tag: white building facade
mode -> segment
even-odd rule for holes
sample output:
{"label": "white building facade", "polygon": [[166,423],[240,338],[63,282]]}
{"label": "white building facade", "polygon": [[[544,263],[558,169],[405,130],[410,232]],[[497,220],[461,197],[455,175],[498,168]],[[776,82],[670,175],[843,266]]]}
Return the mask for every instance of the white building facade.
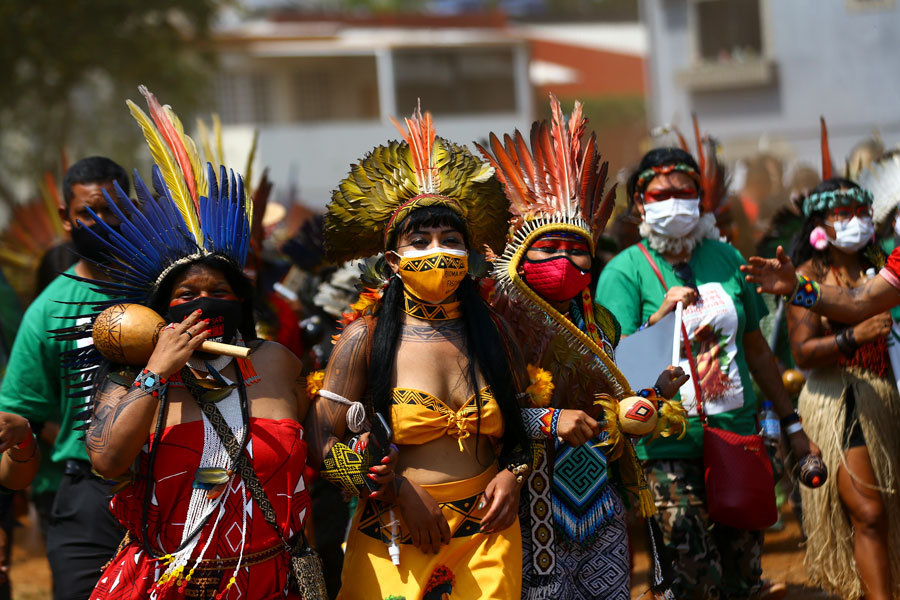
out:
{"label": "white building facade", "polygon": [[721,140],[726,158],[732,160],[764,150],[789,159],[796,158],[819,164],[819,114],[827,119],[834,162],[840,170],[853,145],[877,131],[888,146],[900,143],[900,8],[895,0],[641,0],[641,17],[648,30],[650,51],[648,59],[648,114],[650,128],[671,123],[688,133],[692,111],[698,115],[703,130]]}

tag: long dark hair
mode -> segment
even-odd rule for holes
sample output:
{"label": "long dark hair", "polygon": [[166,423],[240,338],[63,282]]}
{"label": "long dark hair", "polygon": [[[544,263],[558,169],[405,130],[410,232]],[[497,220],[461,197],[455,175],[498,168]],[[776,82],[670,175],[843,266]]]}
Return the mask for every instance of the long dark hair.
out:
{"label": "long dark hair", "polygon": [[[811,260],[816,267],[820,270],[829,266],[827,247],[822,250],[818,250],[811,245],[810,238],[813,230],[823,224],[827,210],[819,210],[813,212],[807,217],[792,244],[791,260],[796,267]],[[832,178],[821,182],[814,189],[810,191],[809,195],[842,189],[860,189],[859,185],[850,180],[842,178]],[[873,267],[866,253],[871,245],[871,242],[857,252],[865,267]]]}
{"label": "long dark hair", "polygon": [[[478,293],[475,282],[467,274],[457,291],[464,328],[464,351],[468,359],[467,380],[473,392],[478,393],[477,373],[480,372],[498,404],[505,423],[501,455],[510,456],[517,448],[525,450],[529,442],[524,430],[516,397],[516,389],[504,340],[490,309]],[[404,286],[400,277],[392,277],[382,299],[382,303],[376,315],[378,319],[373,338],[370,356],[369,377],[370,392],[375,410],[388,418],[391,394],[391,376],[396,361],[397,347],[402,327]],[[397,239],[401,234],[423,227],[449,227],[461,233],[468,248],[468,234],[463,220],[453,210],[440,206],[432,206],[419,209],[411,213],[388,240],[387,250],[396,250]],[[480,434],[480,403],[476,403],[479,420],[478,433]]]}

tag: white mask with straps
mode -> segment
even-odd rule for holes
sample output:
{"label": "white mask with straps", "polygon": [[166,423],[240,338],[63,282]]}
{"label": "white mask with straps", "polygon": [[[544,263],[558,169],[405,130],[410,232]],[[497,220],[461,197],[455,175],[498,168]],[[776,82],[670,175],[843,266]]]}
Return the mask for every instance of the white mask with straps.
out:
{"label": "white mask with straps", "polygon": [[849,252],[856,252],[872,241],[874,234],[874,227],[871,217],[863,217],[855,216],[848,221],[835,221],[833,225],[835,232],[835,239],[829,239],[830,243],[840,249]]}
{"label": "white mask with straps", "polygon": [[668,237],[675,238],[685,237],[695,229],[700,219],[699,198],[689,199],[672,198],[644,204],[644,220],[655,233]]}

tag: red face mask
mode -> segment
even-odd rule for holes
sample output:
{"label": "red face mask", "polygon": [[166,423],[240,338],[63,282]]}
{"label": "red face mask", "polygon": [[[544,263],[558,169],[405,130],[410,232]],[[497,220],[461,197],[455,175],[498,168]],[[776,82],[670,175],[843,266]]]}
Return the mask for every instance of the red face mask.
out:
{"label": "red face mask", "polygon": [[577,267],[565,256],[561,256],[539,261],[524,261],[522,265],[523,271],[523,279],[538,294],[545,299],[554,302],[560,302],[574,298],[585,288],[589,285],[591,276],[589,271],[583,271]]}

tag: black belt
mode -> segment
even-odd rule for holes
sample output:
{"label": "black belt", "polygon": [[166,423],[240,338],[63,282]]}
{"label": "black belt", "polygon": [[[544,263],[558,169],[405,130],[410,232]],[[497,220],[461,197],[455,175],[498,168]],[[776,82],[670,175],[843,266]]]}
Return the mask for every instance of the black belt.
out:
{"label": "black belt", "polygon": [[75,459],[66,459],[64,469],[64,474],[68,476],[84,476],[97,477],[92,470],[91,464],[87,461]]}

